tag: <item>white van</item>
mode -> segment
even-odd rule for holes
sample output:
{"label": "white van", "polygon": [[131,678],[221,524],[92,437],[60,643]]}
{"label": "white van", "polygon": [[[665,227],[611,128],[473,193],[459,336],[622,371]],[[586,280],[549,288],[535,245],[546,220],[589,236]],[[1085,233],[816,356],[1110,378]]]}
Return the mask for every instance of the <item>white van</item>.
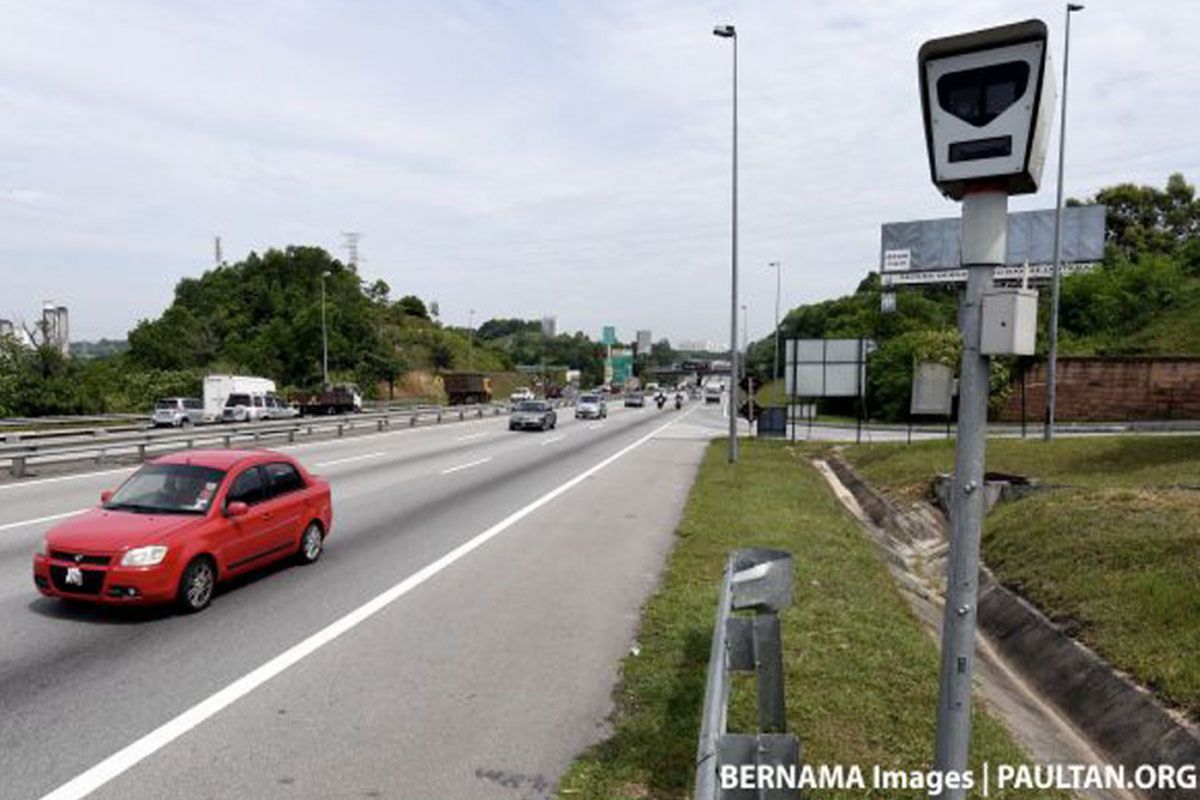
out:
{"label": "white van", "polygon": [[224,422],[256,422],[271,418],[271,407],[268,401],[268,395],[264,393],[246,392],[236,392],[228,396],[220,418]]}

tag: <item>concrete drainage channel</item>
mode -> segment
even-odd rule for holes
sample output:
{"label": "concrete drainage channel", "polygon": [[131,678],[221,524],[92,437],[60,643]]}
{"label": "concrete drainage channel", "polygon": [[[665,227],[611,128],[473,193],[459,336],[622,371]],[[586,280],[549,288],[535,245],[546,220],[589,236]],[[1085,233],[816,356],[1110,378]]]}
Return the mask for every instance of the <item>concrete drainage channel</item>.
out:
{"label": "concrete drainage channel", "polygon": [[49,467],[59,472],[81,464],[101,466],[113,463],[138,463],[163,454],[203,446],[242,446],[257,447],[264,443],[292,444],[301,439],[308,441],[385,432],[392,430],[490,418],[507,413],[507,408],[500,405],[429,407],[404,411],[368,413],[344,416],[303,418],[281,423],[213,424],[185,430],[147,430],[111,433],[100,430],[88,434],[65,437],[44,436],[8,437],[7,443],[0,444],[0,469],[4,469],[15,479],[27,478],[35,466]]}
{"label": "concrete drainage channel", "polygon": [[[1004,587],[984,568],[981,573],[979,615],[981,634],[978,642],[982,693],[1038,763],[1108,763],[1125,765],[1128,775],[1142,765],[1194,765],[1200,762],[1200,729],[1162,705],[1149,692],[1115,670],[1098,655],[1069,637],[1033,606]],[[846,463],[837,458],[815,463],[842,502],[859,520],[880,548],[891,571],[916,614],[936,639],[940,634],[946,541],[946,518],[929,504],[917,504],[901,511],[859,477]],[[1080,790],[1080,797],[1120,800],[1167,800],[1187,796],[1184,790],[1163,789],[1142,794],[1126,790]],[[998,502],[1007,493],[1023,494],[1026,488],[1006,489],[989,487]]]}

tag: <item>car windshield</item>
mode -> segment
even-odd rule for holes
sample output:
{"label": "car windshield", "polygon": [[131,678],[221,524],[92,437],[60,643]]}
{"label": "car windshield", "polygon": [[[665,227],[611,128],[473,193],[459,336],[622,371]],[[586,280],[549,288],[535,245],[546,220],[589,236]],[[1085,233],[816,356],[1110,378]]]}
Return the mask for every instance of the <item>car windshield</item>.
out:
{"label": "car windshield", "polygon": [[201,514],[207,511],[225,473],[217,469],[184,464],[146,465],[127,480],[104,506],[106,509],[130,511],[140,513]]}
{"label": "car windshield", "polygon": [[226,407],[246,406],[250,406],[250,398],[248,394],[230,394],[226,403]]}
{"label": "car windshield", "polygon": [[589,404],[595,404],[599,402],[599,397],[596,395],[585,395],[580,398],[580,403]]}
{"label": "car windshield", "polygon": [[534,401],[524,401],[517,406],[516,410],[520,412],[540,412],[545,411],[547,407],[545,403]]}
{"label": "car windshield", "polygon": [[156,409],[163,410],[175,410],[178,405],[176,400],[161,400],[156,403]]}

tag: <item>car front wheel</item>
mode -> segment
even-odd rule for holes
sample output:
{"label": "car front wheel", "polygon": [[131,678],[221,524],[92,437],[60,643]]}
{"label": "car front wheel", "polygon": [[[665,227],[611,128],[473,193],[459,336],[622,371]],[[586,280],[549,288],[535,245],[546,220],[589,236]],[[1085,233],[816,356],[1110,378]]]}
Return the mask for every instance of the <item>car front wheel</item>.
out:
{"label": "car front wheel", "polygon": [[195,613],[203,610],[210,604],[216,584],[216,572],[214,563],[208,557],[198,557],[188,564],[181,578],[177,598],[180,609],[185,613]]}
{"label": "car front wheel", "polygon": [[323,551],[323,535],[320,525],[314,521],[309,524],[302,536],[297,558],[301,564],[311,564],[316,562],[320,557]]}

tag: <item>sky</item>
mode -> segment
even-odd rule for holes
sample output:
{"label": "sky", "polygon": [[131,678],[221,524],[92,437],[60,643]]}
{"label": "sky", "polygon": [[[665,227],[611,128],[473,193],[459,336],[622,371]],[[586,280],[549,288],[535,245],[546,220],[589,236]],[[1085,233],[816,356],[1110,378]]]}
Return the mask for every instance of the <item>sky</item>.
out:
{"label": "sky", "polygon": [[[444,322],[555,315],[560,329],[595,335],[611,323],[625,340],[646,327],[658,338],[729,341],[731,42],[710,35],[714,23],[735,23],[739,34],[740,288],[752,339],[773,330],[776,260],[783,263],[783,309],[849,292],[878,263],[880,223],[958,215],[929,182],[916,80],[916,49],[929,38],[1036,16],[1050,24],[1055,68],[1061,68],[1064,3],[1011,0],[877,0],[870,2],[647,0],[466,0],[60,1],[0,0],[0,316],[33,321],[46,298],[69,306],[73,339],[120,338],[140,319],[160,315],[178,280],[212,267],[214,236],[221,236],[227,261],[288,244],[319,245],[344,258],[342,232],[360,231],[361,274],[438,304]],[[1200,181],[1199,2],[1095,0],[1072,21],[1066,193],[1081,199],[1119,181],[1163,185],[1172,171]],[[1011,210],[1053,207],[1059,120],[1039,194],[1012,199]]]}

